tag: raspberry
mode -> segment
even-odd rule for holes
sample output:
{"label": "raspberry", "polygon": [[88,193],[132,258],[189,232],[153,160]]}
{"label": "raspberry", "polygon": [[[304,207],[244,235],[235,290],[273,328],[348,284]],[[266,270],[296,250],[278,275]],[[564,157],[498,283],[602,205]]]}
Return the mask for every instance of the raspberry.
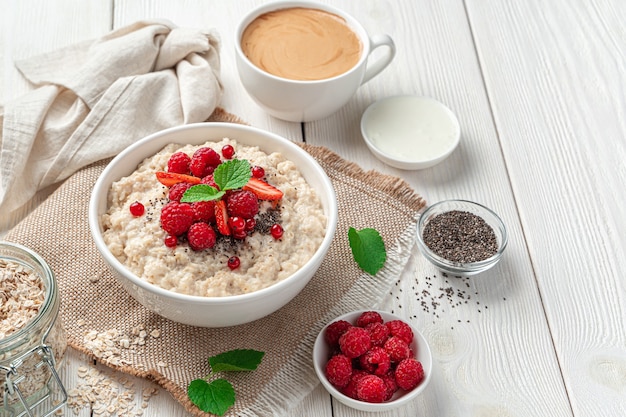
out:
{"label": "raspberry", "polygon": [[330,383],[337,388],[342,388],[349,384],[352,373],[352,364],[351,359],[344,355],[339,354],[334,356],[327,362],[325,372]]}
{"label": "raspberry", "polygon": [[385,375],[391,367],[391,360],[388,353],[383,348],[375,346],[359,357],[359,363],[362,369],[372,374],[380,376]]}
{"label": "raspberry", "polygon": [[166,204],[162,209],[160,218],[162,227],[168,234],[175,236],[179,236],[185,233],[189,228],[193,222],[194,211],[189,203],[181,203],[173,201]]}
{"label": "raspberry", "polygon": [[406,323],[400,320],[391,320],[386,323],[386,325],[389,329],[392,336],[398,337],[405,341],[408,345],[412,342],[414,337],[413,332],[410,326]]}
{"label": "raspberry", "polygon": [[374,322],[366,325],[365,327],[370,333],[370,335],[372,346],[383,346],[387,339],[389,338],[390,334],[388,327],[381,323]]}
{"label": "raspberry", "polygon": [[214,229],[206,223],[199,222],[191,225],[187,233],[188,242],[190,246],[193,250],[198,251],[213,247],[216,242],[216,235]]}
{"label": "raspberry", "polygon": [[255,194],[250,191],[241,190],[232,193],[228,196],[227,207],[228,214],[232,217],[240,217],[244,219],[252,218],[259,212],[259,201]]}
{"label": "raspberry", "polygon": [[343,333],[339,339],[339,345],[343,354],[350,358],[355,358],[362,355],[370,349],[371,343],[369,332],[365,329],[358,327],[351,327]]}
{"label": "raspberry", "polygon": [[340,336],[349,328],[353,326],[350,323],[344,320],[338,320],[328,325],[325,331],[324,337],[327,344],[332,347],[338,345]]}
{"label": "raspberry", "polygon": [[387,387],[384,381],[379,376],[373,375],[366,375],[359,380],[356,385],[357,398],[363,401],[374,403],[380,403],[384,401],[387,393]]}
{"label": "raspberry", "polygon": [[193,186],[193,184],[182,182],[181,183],[177,183],[171,186],[169,190],[168,197],[171,201],[175,201],[180,202],[180,201],[184,194],[189,188]]}
{"label": "raspberry", "polygon": [[[346,386],[340,391],[347,396],[354,399],[358,399],[356,389],[357,384],[359,380],[369,374],[362,370],[357,369],[353,369],[353,371],[350,380]],[[394,381],[395,384],[395,378]]]}
{"label": "raspberry", "polygon": [[411,350],[408,345],[405,341],[398,337],[392,336],[385,342],[383,348],[388,353],[390,358],[392,362],[399,362],[407,358],[409,358],[412,354]]}
{"label": "raspberry", "polygon": [[189,169],[193,175],[201,178],[213,173],[214,169],[221,163],[221,159],[218,153],[211,148],[207,147],[203,147],[196,150],[191,158]]}
{"label": "raspberry", "polygon": [[206,184],[211,186],[219,190],[219,186],[215,183],[213,174],[212,173],[206,176],[201,179],[201,184]]}
{"label": "raspberry", "polygon": [[191,158],[186,154],[182,152],[177,152],[172,155],[168,161],[167,165],[168,169],[168,172],[184,174],[188,174],[190,172],[189,170]]}
{"label": "raspberry", "polygon": [[215,223],[215,201],[200,201],[192,203],[192,207],[194,212],[193,220],[196,222]]}
{"label": "raspberry", "polygon": [[377,312],[375,311],[367,311],[363,313],[357,318],[356,322],[356,326],[361,327],[366,327],[367,324],[376,322],[382,324],[383,322],[382,316]]}
{"label": "raspberry", "polygon": [[405,390],[411,390],[417,386],[424,378],[424,372],[422,364],[417,359],[409,358],[400,362],[397,366],[395,372],[395,379],[398,386],[399,387]]}
{"label": "raspberry", "polygon": [[385,397],[385,401],[387,401],[391,399],[394,393],[398,390],[398,386],[396,382],[395,376],[393,371],[391,371],[386,374],[382,376],[381,377],[385,383],[387,388],[387,393]]}

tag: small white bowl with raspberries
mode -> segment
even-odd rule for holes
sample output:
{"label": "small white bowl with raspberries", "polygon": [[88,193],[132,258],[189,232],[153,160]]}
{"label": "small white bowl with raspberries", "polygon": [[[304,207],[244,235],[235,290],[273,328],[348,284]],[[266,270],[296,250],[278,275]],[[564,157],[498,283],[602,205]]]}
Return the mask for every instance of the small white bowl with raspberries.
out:
{"label": "small white bowl with raspberries", "polygon": [[420,332],[406,320],[385,311],[369,310],[358,310],[338,317],[322,329],[315,342],[313,352],[313,364],[318,377],[328,392],[336,399],[344,404],[357,410],[373,412],[391,410],[410,402],[425,390],[431,378],[432,370],[432,356],[428,343]]}
{"label": "small white bowl with raspberries", "polygon": [[[145,137],[124,150],[107,165],[94,186],[89,207],[89,226],[97,249],[114,276],[131,296],[148,309],[168,319],[192,326],[209,327],[226,327],[251,322],[274,312],[292,300],[309,282],[324,259],[333,239],[337,223],[337,200],[331,181],[314,157],[292,141],[267,131],[241,124],[227,123],[197,123],[170,128]],[[266,162],[273,158],[281,162],[280,168],[290,172],[297,170],[312,192],[308,195],[299,192],[286,195],[294,186],[286,186],[285,193],[272,185],[279,169],[271,166],[273,179],[262,180],[264,174],[254,163],[236,155],[248,147],[252,156],[262,152]],[[304,223],[313,225],[316,236],[314,245],[310,234],[296,232],[304,230],[286,222],[282,207],[287,203],[302,201],[312,208],[311,193],[318,197],[314,212],[324,214]],[[219,155],[214,149],[206,158],[196,158],[203,164],[194,165],[196,154],[211,149],[202,147],[191,157],[179,151],[170,156],[165,168],[160,158],[158,164],[153,157],[167,146],[200,147],[229,140],[238,147],[224,144]],[[294,256],[289,250],[276,255],[276,250],[296,240],[307,246],[307,257],[291,263]],[[274,214],[279,211],[284,215],[281,224],[274,217],[266,221],[256,216],[261,204]],[[188,192],[199,189],[202,198],[218,197],[212,200],[198,199],[191,203],[182,201]],[[248,272],[267,259],[276,277],[256,285],[269,276],[268,268]],[[239,199],[247,194],[259,195],[250,203]],[[179,275],[156,282],[159,277],[173,271]],[[112,245],[105,239],[107,232],[116,232]],[[109,211],[115,201],[120,210],[114,214]],[[203,160],[215,156],[217,167]],[[146,179],[135,181],[133,174],[144,174]],[[238,213],[230,211],[236,198]],[[133,269],[137,264],[143,268],[143,274]],[[224,291],[237,285],[238,292]],[[202,279],[208,283],[197,291]],[[140,199],[131,204],[133,193]],[[284,263],[275,259],[290,256]],[[187,164],[184,171],[178,169],[183,162]],[[119,190],[113,184],[125,183]],[[293,266],[282,268],[288,260]],[[185,190],[176,190],[178,185],[184,185]],[[263,224],[267,226],[264,232],[258,228]],[[215,278],[218,282],[213,286],[209,281]],[[288,270],[284,277],[277,274]],[[132,257],[134,263],[124,262]],[[270,243],[281,240],[280,245]]]}

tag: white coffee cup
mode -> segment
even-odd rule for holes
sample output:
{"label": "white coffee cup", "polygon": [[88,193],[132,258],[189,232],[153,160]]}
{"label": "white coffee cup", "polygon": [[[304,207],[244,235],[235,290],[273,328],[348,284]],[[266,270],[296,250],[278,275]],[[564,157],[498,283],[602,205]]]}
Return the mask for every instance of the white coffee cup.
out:
{"label": "white coffee cup", "polygon": [[[240,79],[245,89],[257,104],[274,117],[288,121],[298,122],[318,120],[333,114],[347,103],[359,87],[381,72],[394,58],[396,51],[394,41],[387,34],[370,36],[358,21],[343,11],[328,5],[306,1],[277,1],[262,5],[248,13],[237,26],[235,37],[236,59]],[[245,29],[255,19],[266,12],[295,7],[317,9],[331,13],[343,18],[349,27],[361,40],[361,55],[357,64],[347,71],[334,77],[318,80],[304,81],[289,79],[270,74],[255,65],[247,58],[242,49],[241,40]],[[382,53],[370,62],[367,61],[373,50],[384,46]]]}

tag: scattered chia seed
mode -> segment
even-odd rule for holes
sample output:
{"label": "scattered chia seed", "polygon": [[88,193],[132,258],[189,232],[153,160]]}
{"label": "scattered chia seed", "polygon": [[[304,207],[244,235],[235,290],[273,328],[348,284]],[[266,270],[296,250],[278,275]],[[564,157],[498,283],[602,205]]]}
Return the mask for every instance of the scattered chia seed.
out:
{"label": "scattered chia seed", "polygon": [[423,240],[427,247],[436,254],[450,261],[456,262],[467,263],[482,261],[494,255],[498,249],[498,242],[493,229],[482,217],[466,211],[452,210],[434,216],[425,226],[422,234]]}
{"label": "scattered chia seed", "polygon": [[268,209],[267,211],[261,212],[257,215],[256,221],[255,230],[263,234],[270,234],[270,230],[271,226],[277,223],[281,223],[281,215],[280,208],[275,209]]}

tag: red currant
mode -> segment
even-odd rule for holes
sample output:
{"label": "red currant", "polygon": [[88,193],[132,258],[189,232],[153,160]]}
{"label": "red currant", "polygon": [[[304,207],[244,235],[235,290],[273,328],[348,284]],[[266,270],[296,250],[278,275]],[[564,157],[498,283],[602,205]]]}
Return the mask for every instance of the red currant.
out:
{"label": "red currant", "polygon": [[247,232],[243,229],[235,229],[232,232],[232,236],[236,239],[244,240],[247,236]]}
{"label": "red currant", "polygon": [[231,228],[232,229],[236,231],[237,230],[245,231],[245,221],[243,218],[236,216],[229,218],[228,222]]}
{"label": "red currant", "polygon": [[251,169],[252,176],[259,179],[263,178],[265,176],[265,172],[263,167],[259,166],[253,166]]}
{"label": "red currant", "polygon": [[237,269],[240,265],[240,260],[237,256],[233,256],[228,259],[228,267],[232,270]]}
{"label": "red currant", "polygon": [[225,159],[231,159],[234,155],[235,151],[232,145],[227,145],[224,145],[222,149],[222,154]]}
{"label": "red currant", "polygon": [[164,242],[166,247],[173,248],[177,246],[178,240],[176,236],[169,235],[165,238]]}
{"label": "red currant", "polygon": [[270,231],[271,235],[276,239],[280,239],[282,237],[283,233],[283,229],[281,225],[279,224],[275,224],[271,226]]}
{"label": "red currant", "polygon": [[254,218],[249,218],[251,219],[247,219],[245,223],[245,230],[248,231],[252,231],[254,230],[256,226],[256,222]]}
{"label": "red currant", "polygon": [[137,201],[136,201],[130,205],[130,211],[133,216],[138,217],[143,215],[145,211],[145,208],[143,204]]}

